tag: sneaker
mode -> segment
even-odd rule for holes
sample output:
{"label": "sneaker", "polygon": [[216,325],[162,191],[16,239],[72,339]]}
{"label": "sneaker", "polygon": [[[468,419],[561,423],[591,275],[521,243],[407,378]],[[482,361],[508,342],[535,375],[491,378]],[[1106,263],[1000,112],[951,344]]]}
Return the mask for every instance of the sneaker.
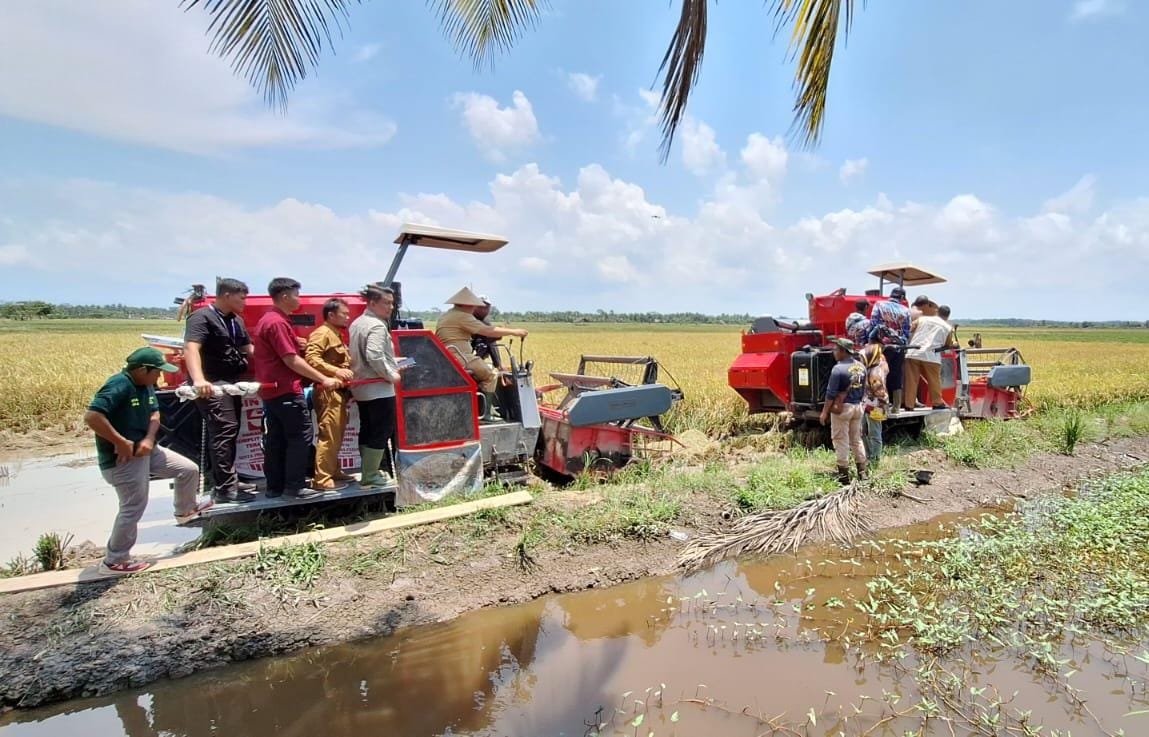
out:
{"label": "sneaker", "polygon": [[209,499],[197,503],[191,512],[184,514],[175,514],[176,523],[182,525],[198,517],[201,513],[209,509],[214,505],[214,501]]}
{"label": "sneaker", "polygon": [[943,404],[937,404],[932,406],[932,410],[947,410],[951,408],[946,404],[942,403]]}
{"label": "sneaker", "polygon": [[336,480],[327,484],[312,484],[310,488],[324,492],[333,492],[342,490],[348,488],[349,484],[348,483]]}
{"label": "sneaker", "polygon": [[306,488],[284,491],[285,496],[291,497],[297,499],[309,499],[320,496],[324,494],[324,490],[304,487]]}
{"label": "sneaker", "polygon": [[357,477],[350,474],[340,473],[333,476],[334,481],[339,482],[344,482],[348,483],[357,481]]}
{"label": "sneaker", "polygon": [[104,573],[109,573],[117,575],[127,575],[141,572],[153,566],[153,562],[144,560],[130,560],[113,564],[109,564],[103,561],[100,565],[100,571]]}
{"label": "sneaker", "polygon": [[237,490],[226,492],[215,492],[212,496],[213,501],[217,503],[237,503],[241,504],[255,501],[259,496],[249,491],[243,491]]}
{"label": "sneaker", "polygon": [[254,483],[242,482],[238,482],[237,487],[238,491],[245,492],[253,492],[257,489],[257,485]]}

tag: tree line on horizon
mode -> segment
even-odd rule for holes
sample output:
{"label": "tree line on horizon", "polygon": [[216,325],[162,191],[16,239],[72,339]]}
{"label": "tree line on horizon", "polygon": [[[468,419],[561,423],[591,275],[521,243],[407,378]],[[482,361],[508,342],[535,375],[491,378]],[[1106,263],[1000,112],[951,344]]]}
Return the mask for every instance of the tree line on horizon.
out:
{"label": "tree line on horizon", "polygon": [[[748,313],[739,314],[723,313],[714,315],[696,312],[619,312],[601,309],[591,312],[572,310],[553,310],[506,311],[495,308],[492,314],[495,320],[517,323],[565,323],[680,324],[749,325],[757,317]],[[0,319],[19,320],[48,319],[176,319],[178,307],[151,307],[131,306],[120,303],[97,305],[76,305],[35,300],[0,302]],[[957,321],[964,328],[1098,328],[1149,329],[1149,320],[1066,321],[1016,318],[988,318]],[[403,310],[404,316],[434,322],[444,312],[439,307],[426,310]]]}

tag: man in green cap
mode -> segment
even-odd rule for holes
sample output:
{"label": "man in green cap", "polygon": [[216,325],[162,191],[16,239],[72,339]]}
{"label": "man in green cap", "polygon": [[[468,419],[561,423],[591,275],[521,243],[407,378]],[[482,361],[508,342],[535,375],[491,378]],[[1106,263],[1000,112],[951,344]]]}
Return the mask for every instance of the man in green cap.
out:
{"label": "man in green cap", "polygon": [[155,387],[163,372],[173,372],[178,369],[166,361],[162,352],[151,346],[133,351],[126,359],[124,369],[109,378],[94,396],[84,416],[84,423],[95,432],[99,468],[104,479],[115,488],[119,499],[119,508],[101,568],[105,572],[120,574],[136,573],[151,567],[151,562],[130,559],[130,551],[136,541],[138,524],[147,506],[150,478],[174,479],[174,503],[176,520],[181,524],[190,520],[213,504],[210,500],[197,504],[196,495],[199,484],[199,469],[192,461],[173,451],[155,445],[160,419]]}
{"label": "man in green cap", "polygon": [[843,338],[833,338],[831,342],[836,363],[830,373],[820,420],[823,425],[830,424],[832,442],[836,457],[839,483],[850,484],[849,459],[852,450],[859,480],[868,478],[867,458],[863,440],[864,411],[863,404],[867,371],[865,366],[857,360],[855,346],[851,341]]}

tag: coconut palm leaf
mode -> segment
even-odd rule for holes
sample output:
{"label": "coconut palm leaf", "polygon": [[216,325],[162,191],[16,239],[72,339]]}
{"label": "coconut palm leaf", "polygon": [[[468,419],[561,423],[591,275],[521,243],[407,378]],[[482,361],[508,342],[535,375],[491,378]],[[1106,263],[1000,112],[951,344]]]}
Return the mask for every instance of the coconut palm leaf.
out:
{"label": "coconut palm leaf", "polygon": [[433,6],[442,26],[455,47],[470,56],[479,68],[491,61],[493,50],[508,51],[524,30],[534,27],[543,8],[547,6],[547,0],[427,0]]}
{"label": "coconut palm leaf", "polygon": [[[830,72],[839,30],[846,35],[852,22],[854,0],[766,0],[774,17],[777,32],[791,26],[789,48],[791,59],[797,58],[795,114],[792,132],[803,146],[817,145],[823,126]],[[705,49],[707,25],[707,0],[682,0],[680,19],[659,70],[663,80],[660,104],[660,115],[663,138],[660,151],[663,162],[668,157],[674,136],[685,115],[690,95],[696,83]]]}
{"label": "coconut palm leaf", "polygon": [[207,32],[213,38],[209,50],[229,60],[234,70],[260,91],[270,105],[285,110],[289,94],[317,63],[325,47],[332,48],[332,27],[341,33],[351,5],[357,4],[362,0],[181,0],[181,7],[187,11],[199,5],[213,17]]}

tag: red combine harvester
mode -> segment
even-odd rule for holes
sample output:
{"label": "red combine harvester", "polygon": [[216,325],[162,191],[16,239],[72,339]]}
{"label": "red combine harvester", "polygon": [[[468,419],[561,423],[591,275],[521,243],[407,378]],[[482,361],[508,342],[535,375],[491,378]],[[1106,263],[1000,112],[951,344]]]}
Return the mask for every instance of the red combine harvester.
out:
{"label": "red combine harvester", "polygon": [[[879,278],[878,288],[850,296],[843,287],[824,297],[807,294],[808,320],[787,320],[763,315],[741,337],[742,352],[728,370],[728,384],[745,399],[750,413],[789,413],[796,424],[817,424],[828,380],[834,361],[829,338],[846,335],[845,322],[859,298],[868,301],[867,318],[874,303],[883,299],[886,284],[910,288],[946,282],[944,278],[907,262],[876,267],[867,273]],[[912,410],[888,414],[887,425],[915,426],[918,430],[926,423],[947,422],[955,411],[960,418],[1007,419],[1019,416],[1024,390],[1031,380],[1031,371],[1015,348],[968,348],[949,349],[942,353],[941,379],[943,400],[954,410]],[[928,405],[928,393],[923,384],[918,401]]]}
{"label": "red combine harvester", "polygon": [[[629,383],[618,378],[583,375],[587,363],[612,363],[612,357],[583,357],[576,380],[564,381],[565,374],[553,375],[570,390],[558,404],[541,403],[532,378],[533,361],[517,360],[507,345],[497,345],[505,355],[495,402],[501,419],[485,420],[479,403],[485,400],[457,351],[446,347],[420,320],[400,319],[403,296],[395,276],[410,246],[490,254],[508,243],[501,237],[421,225],[405,225],[395,242],[399,246],[383,282],[397,293],[391,331],[396,355],[415,359],[397,387],[397,482],[388,488],[364,491],[356,485],[304,500],[262,497],[246,504],[218,503],[190,524],[235,513],[369,496],[393,491],[400,506],[436,501],[450,495],[473,493],[490,477],[509,482],[525,481],[531,460],[560,476],[573,476],[585,470],[617,469],[642,455],[651,440],[669,440],[657,420],[681,394],[657,383],[657,364],[651,359],[613,358],[613,362],[646,366],[641,382]],[[207,471],[206,426],[195,404],[180,398],[175,390],[185,382],[182,338],[144,335],[146,341],[163,351],[178,371],[164,376],[159,394],[161,409],[161,444],[198,461],[201,471]],[[257,396],[244,396],[236,466],[241,477],[258,483],[263,478],[262,407]],[[297,336],[305,338],[322,322],[322,305],[334,296],[348,302],[353,320],[365,311],[365,301],[357,294],[301,295],[301,309],[290,316]],[[344,471],[359,470],[357,412],[351,400],[348,426],[339,457]],[[273,306],[269,296],[252,293],[247,300],[243,319],[250,328]],[[204,287],[196,284],[188,298],[179,300],[181,318],[212,302]],[[641,418],[653,418],[653,430],[636,425]]]}

